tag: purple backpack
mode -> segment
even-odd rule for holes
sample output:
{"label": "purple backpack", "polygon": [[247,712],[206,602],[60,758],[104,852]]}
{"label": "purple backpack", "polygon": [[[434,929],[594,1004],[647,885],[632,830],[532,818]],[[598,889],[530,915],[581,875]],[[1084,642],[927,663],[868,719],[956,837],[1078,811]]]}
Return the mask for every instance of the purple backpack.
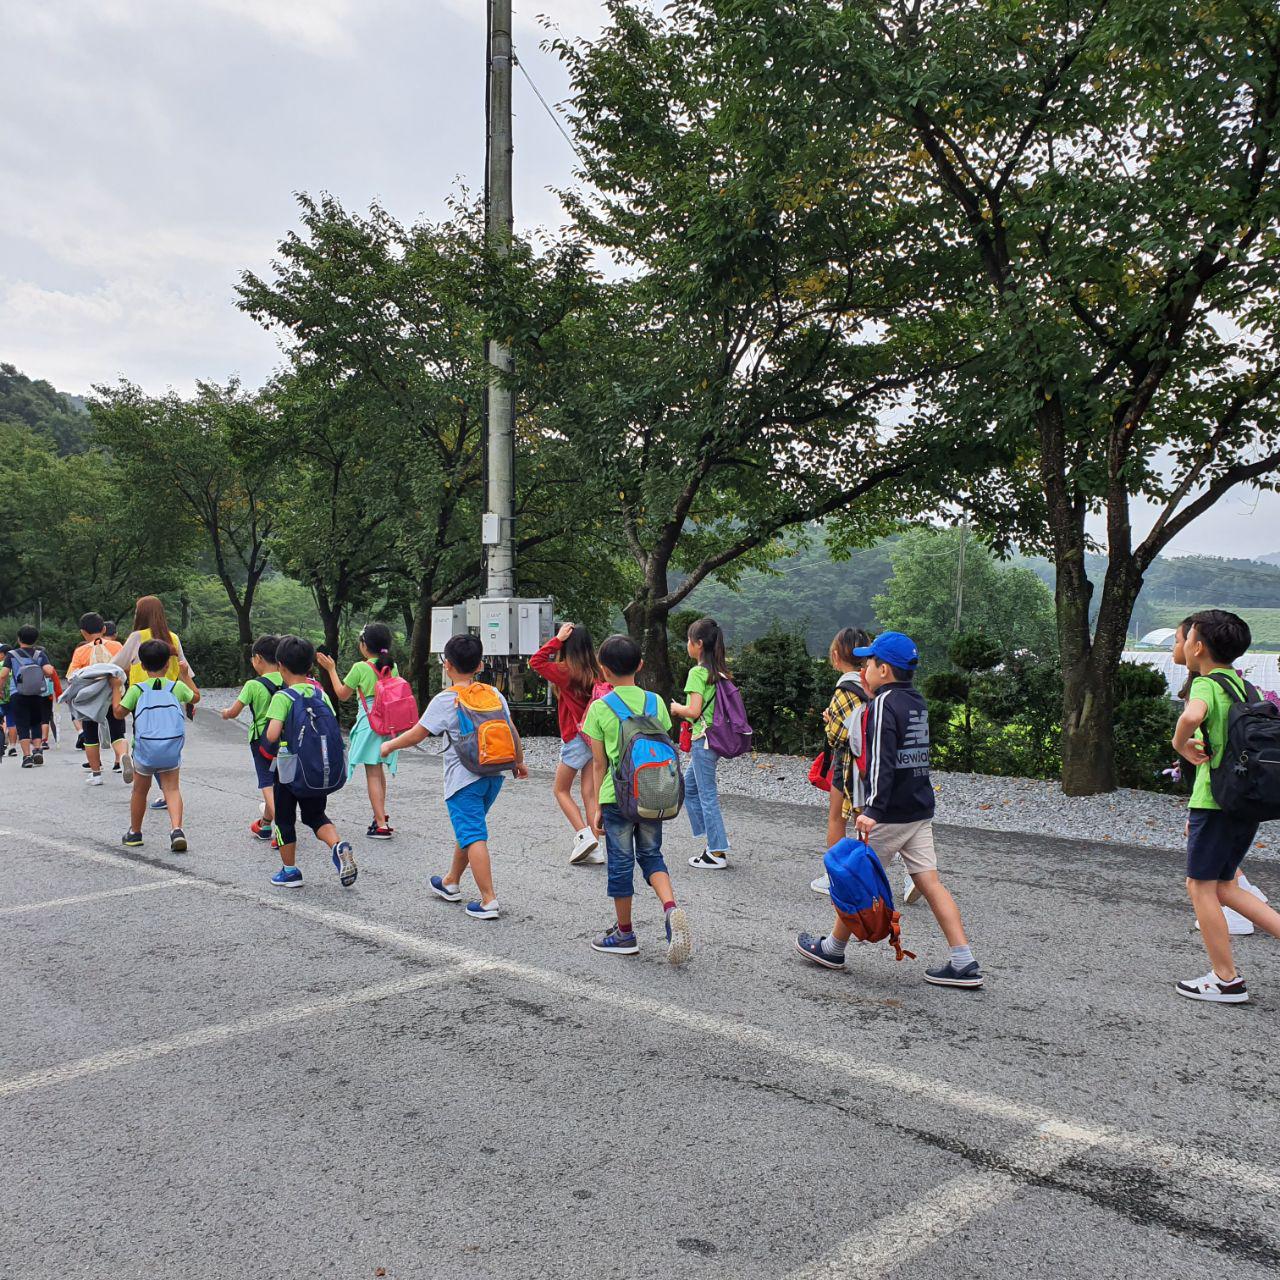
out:
{"label": "purple backpack", "polygon": [[714,696],[715,704],[712,722],[705,732],[706,745],[721,758],[733,758],[749,753],[753,747],[753,730],[749,723],[741,693],[735,684],[724,675],[716,681]]}

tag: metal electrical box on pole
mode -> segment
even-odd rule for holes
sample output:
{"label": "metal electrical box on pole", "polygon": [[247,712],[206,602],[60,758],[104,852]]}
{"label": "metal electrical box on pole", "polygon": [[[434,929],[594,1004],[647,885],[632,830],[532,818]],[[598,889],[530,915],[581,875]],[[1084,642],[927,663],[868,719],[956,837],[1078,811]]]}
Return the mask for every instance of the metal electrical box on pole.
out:
{"label": "metal electrical box on pole", "polygon": [[[533,655],[552,635],[554,602],[549,598],[516,598],[515,533],[515,433],[514,360],[510,348],[501,340],[489,339],[486,352],[489,375],[486,406],[486,501],[480,530],[485,567],[484,595],[463,605],[440,607],[432,610],[431,649],[439,653],[450,636],[467,631],[480,636],[486,656],[503,660]],[[512,77],[514,62],[511,27],[511,0],[488,0],[488,43],[486,53],[486,232],[490,248],[499,258],[510,256],[513,233],[512,168]]]}

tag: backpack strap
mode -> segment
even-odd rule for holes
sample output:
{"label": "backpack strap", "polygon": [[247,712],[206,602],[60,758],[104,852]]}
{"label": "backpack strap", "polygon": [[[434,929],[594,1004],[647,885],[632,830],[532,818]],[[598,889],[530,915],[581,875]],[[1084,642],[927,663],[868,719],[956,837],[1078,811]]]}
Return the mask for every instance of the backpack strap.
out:
{"label": "backpack strap", "polygon": [[[615,691],[605,696],[602,700],[614,713],[621,722],[633,717],[633,713]],[[654,695],[646,695],[646,707],[648,696]]]}
{"label": "backpack strap", "polygon": [[1247,681],[1240,677],[1241,682],[1245,688],[1243,697],[1239,690],[1229,676],[1220,672],[1213,672],[1206,677],[1227,693],[1231,701],[1237,703],[1253,703],[1260,700],[1257,690]]}
{"label": "backpack strap", "polygon": [[659,710],[657,695],[651,691],[647,691],[645,698],[644,715],[653,718],[657,718]]}

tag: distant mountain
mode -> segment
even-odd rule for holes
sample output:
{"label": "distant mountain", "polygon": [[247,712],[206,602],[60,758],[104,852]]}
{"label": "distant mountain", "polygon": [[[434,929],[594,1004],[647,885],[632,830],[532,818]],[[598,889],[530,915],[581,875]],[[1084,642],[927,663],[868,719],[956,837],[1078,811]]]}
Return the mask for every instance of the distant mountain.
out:
{"label": "distant mountain", "polygon": [[53,443],[61,454],[81,453],[86,449],[90,421],[83,397],[61,393],[46,381],[30,379],[11,364],[0,362],[0,422],[18,425]]}
{"label": "distant mountain", "polygon": [[1280,552],[1276,552],[1256,557],[1257,562],[1273,565],[1280,566]]}

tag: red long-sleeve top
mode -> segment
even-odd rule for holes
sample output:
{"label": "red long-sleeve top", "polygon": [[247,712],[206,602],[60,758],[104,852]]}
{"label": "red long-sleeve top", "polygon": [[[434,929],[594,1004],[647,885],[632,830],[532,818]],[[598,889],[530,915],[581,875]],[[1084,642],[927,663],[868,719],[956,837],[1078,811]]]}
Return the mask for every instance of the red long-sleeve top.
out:
{"label": "red long-sleeve top", "polygon": [[583,699],[579,691],[572,687],[570,673],[566,667],[554,659],[561,649],[560,639],[553,637],[530,658],[530,665],[534,672],[556,687],[558,694],[557,700],[559,729],[563,742],[570,742],[578,735],[591,699]]}

